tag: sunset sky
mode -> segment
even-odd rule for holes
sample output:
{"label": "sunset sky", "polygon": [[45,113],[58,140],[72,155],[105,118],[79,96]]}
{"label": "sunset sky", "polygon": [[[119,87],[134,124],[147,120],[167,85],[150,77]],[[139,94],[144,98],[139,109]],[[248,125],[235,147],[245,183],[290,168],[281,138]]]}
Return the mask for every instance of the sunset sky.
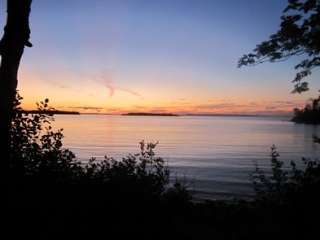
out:
{"label": "sunset sky", "polygon": [[[31,18],[31,41],[35,47],[26,49],[19,74],[19,90],[24,99],[24,108],[30,109],[35,107],[36,102],[48,97],[53,106],[58,109],[86,112],[117,113],[136,111],[191,113],[274,113],[290,111],[295,107],[303,105],[308,98],[317,96],[319,72],[315,72],[309,79],[312,91],[299,95],[290,93],[293,87],[292,80],[295,73],[293,66],[299,59],[294,59],[287,62],[237,69],[237,61],[242,55],[251,51],[256,45],[278,29],[281,12],[286,5],[287,0],[71,0],[65,1],[33,0]],[[1,26],[5,25],[5,0],[1,0]]]}

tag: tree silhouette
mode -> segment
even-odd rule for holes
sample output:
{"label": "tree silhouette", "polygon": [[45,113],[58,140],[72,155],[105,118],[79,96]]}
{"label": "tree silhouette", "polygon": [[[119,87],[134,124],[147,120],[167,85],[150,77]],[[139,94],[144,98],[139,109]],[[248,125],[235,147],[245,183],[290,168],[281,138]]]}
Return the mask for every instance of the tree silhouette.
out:
{"label": "tree silhouette", "polygon": [[308,83],[301,80],[311,74],[312,69],[320,66],[320,0],[288,0],[288,5],[284,10],[281,19],[280,30],[276,33],[270,36],[269,41],[264,41],[256,46],[252,53],[244,55],[239,61],[238,66],[256,65],[265,62],[274,62],[283,61],[295,56],[301,56],[303,60],[296,65],[294,69],[299,70],[292,82],[295,84],[293,92],[301,93],[301,92],[309,90]]}
{"label": "tree silhouette", "polygon": [[[292,121],[296,123],[315,124],[320,124],[320,96],[316,97],[318,98],[311,98],[304,108],[302,109],[295,108],[294,111],[294,116],[292,119]],[[317,142],[316,138],[315,141],[316,142]]]}
{"label": "tree silhouette", "polygon": [[0,115],[1,113],[0,122],[0,146],[4,149],[2,153],[3,158],[1,161],[2,176],[4,177],[3,173],[5,173],[8,166],[9,156],[9,130],[12,114],[13,103],[15,96],[17,84],[17,75],[21,59],[25,46],[31,47],[32,45],[29,41],[30,34],[29,21],[30,9],[32,0],[7,0],[7,21],[4,30],[4,34],[0,42],[0,54],[1,58],[0,73]]}

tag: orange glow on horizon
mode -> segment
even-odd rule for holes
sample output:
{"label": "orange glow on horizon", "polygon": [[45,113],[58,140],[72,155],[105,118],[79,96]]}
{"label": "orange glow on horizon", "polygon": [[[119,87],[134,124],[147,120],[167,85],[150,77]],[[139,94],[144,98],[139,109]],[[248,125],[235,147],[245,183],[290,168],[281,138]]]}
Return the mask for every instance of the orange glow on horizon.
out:
{"label": "orange glow on horizon", "polygon": [[162,85],[156,87],[145,85],[129,87],[114,84],[110,76],[101,80],[93,76],[77,74],[66,71],[57,72],[55,75],[46,75],[46,73],[27,71],[24,68],[21,74],[19,83],[20,95],[24,98],[22,107],[29,110],[37,108],[35,103],[48,98],[51,106],[59,110],[72,111],[77,111],[83,113],[121,114],[129,112],[144,112],[184,114],[188,113],[209,114],[274,114],[290,113],[296,107],[302,107],[305,103],[305,98],[298,95],[286,94],[281,98],[271,95],[267,95],[261,96],[259,90],[254,91],[251,89],[239,91],[239,89],[227,89],[223,91],[208,88],[196,89],[192,85],[178,86],[172,85],[170,88]]}

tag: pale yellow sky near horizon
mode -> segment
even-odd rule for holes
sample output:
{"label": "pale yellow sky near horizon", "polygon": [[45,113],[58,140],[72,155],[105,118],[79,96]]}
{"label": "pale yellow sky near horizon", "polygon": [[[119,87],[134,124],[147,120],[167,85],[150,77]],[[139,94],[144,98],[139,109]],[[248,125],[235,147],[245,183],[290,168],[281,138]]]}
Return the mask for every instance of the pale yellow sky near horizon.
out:
{"label": "pale yellow sky near horizon", "polygon": [[[160,85],[156,88],[150,85],[138,86],[131,88],[126,88],[112,80],[99,79],[94,76],[82,76],[71,72],[65,71],[55,75],[46,75],[46,73],[36,72],[30,72],[27,68],[23,67],[19,76],[19,84],[18,88],[23,98],[23,108],[28,109],[35,109],[36,103],[48,97],[50,101],[50,104],[57,109],[84,112],[97,113],[109,113],[114,114],[130,112],[161,112],[184,113],[234,113],[269,114],[290,113],[294,107],[302,107],[310,97],[310,93],[300,95],[290,93],[290,84],[288,83],[287,93],[282,90],[278,90],[281,94],[274,95],[278,91],[274,90],[274,94],[267,97],[262,95],[261,89],[254,90],[249,85],[242,88],[221,90],[224,86],[220,86],[218,91],[213,88],[198,85],[196,88],[187,82],[184,86],[175,86],[177,85],[165,86]],[[68,79],[75,79],[80,78],[81,84],[77,84],[73,81],[68,82]],[[49,81],[45,81],[46,77]]]}
{"label": "pale yellow sky near horizon", "polygon": [[[107,113],[146,112],[200,113],[290,113],[294,107],[302,107],[310,97],[317,97],[320,88],[319,71],[315,71],[309,79],[311,91],[300,95],[290,93],[293,87],[291,82],[296,72],[293,67],[302,59],[293,59],[282,63],[264,64],[254,67],[237,68],[237,61],[243,54],[248,53],[258,44],[278,29],[281,13],[288,1],[271,0],[259,1],[208,1],[190,0],[187,5],[184,1],[138,1],[86,1],[78,0],[74,1],[33,1],[30,19],[32,48],[26,48],[20,69],[18,89],[24,98],[23,107],[27,109],[35,109],[35,103],[46,98],[50,98],[50,104],[57,109]],[[0,27],[5,25],[5,7],[0,15]]]}

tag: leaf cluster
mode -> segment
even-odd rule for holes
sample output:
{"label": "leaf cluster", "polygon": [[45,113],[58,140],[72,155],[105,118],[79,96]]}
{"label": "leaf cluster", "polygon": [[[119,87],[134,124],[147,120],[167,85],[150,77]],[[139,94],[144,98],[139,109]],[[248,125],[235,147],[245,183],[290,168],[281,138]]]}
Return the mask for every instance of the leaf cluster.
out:
{"label": "leaf cluster", "polygon": [[294,83],[294,92],[300,93],[309,90],[307,82],[302,80],[311,74],[313,69],[320,66],[320,0],[288,0],[288,6],[285,8],[281,17],[280,29],[274,34],[270,36],[269,40],[264,41],[256,46],[252,53],[246,54],[239,59],[238,66],[251,66],[266,62],[275,62],[284,61],[294,56],[302,56],[298,59],[303,59],[294,67],[298,71],[292,82]]}
{"label": "leaf cluster", "polygon": [[258,165],[256,165],[256,169],[251,175],[255,190],[257,194],[257,199],[269,202],[269,201],[279,203],[287,204],[298,195],[307,198],[306,190],[310,192],[307,194],[312,194],[312,192],[317,190],[320,185],[320,161],[302,158],[302,166],[298,166],[294,161],[290,161],[290,166],[286,168],[284,166],[284,162],[279,160],[279,154],[275,146],[271,146],[271,174],[260,169]]}

